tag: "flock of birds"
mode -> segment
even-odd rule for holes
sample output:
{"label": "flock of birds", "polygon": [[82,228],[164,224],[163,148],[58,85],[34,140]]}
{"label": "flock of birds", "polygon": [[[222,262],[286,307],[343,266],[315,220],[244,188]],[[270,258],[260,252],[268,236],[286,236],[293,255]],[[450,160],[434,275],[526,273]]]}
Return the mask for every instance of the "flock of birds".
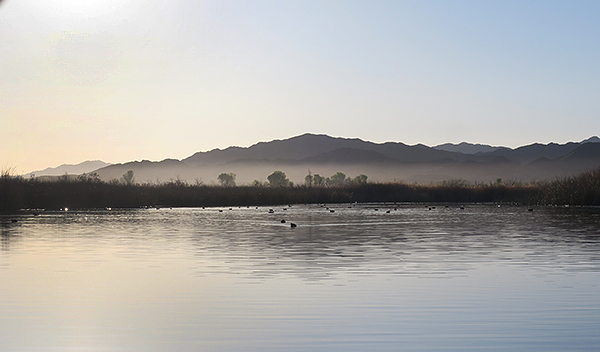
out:
{"label": "flock of birds", "polygon": [[[325,204],[318,204],[320,208],[324,208],[331,213],[335,213],[335,210],[325,206]],[[436,209],[436,206],[426,206],[427,210],[432,210]],[[291,228],[296,228],[298,224],[291,222],[290,225]],[[268,213],[272,214],[276,211],[272,208],[268,209]],[[16,223],[19,221],[16,219],[10,219],[9,222],[12,223]],[[286,211],[293,206],[288,204],[288,208],[282,208],[283,211]],[[279,221],[283,224],[288,223],[284,218]],[[356,202],[347,208],[354,208],[357,204]],[[37,216],[41,214],[38,212],[33,212],[32,215]],[[395,212],[398,208],[397,204],[395,204],[393,209]],[[62,211],[69,211],[67,207],[60,209]],[[393,210],[389,209],[384,212],[389,214]],[[529,207],[527,210],[531,213],[534,209]],[[464,210],[466,206],[460,206],[459,208]],[[379,208],[373,208],[374,211],[379,211]],[[449,205],[445,205],[444,208],[449,208]],[[223,212],[223,209],[219,209],[218,212]],[[157,205],[156,208],[158,210],[161,208]],[[106,210],[112,210],[112,208],[106,208]],[[501,207],[501,205],[497,205],[497,207]],[[229,210],[233,210],[233,208],[229,208]],[[202,209],[206,209],[203,206]],[[258,207],[255,208],[258,209]]]}
{"label": "flock of birds", "polygon": [[[325,208],[325,210],[327,210],[331,213],[335,213],[335,210],[325,206],[324,204],[318,204],[320,208]],[[268,209],[268,213],[273,214],[276,212],[273,208]],[[296,228],[298,224],[294,223],[290,223],[290,227],[292,228]],[[436,206],[428,206],[430,207],[425,207],[429,209],[427,210],[432,210],[436,209]],[[394,206],[393,210],[397,212],[398,208],[397,203],[395,203]],[[287,223],[286,219],[282,219],[279,221],[283,224]],[[392,209],[389,209],[384,212],[387,214],[391,213]],[[348,206],[348,208],[352,208],[356,206],[357,202],[351,205],[353,206]],[[460,206],[459,208],[463,210],[465,209],[465,206]],[[374,211],[379,211],[379,208],[373,208]],[[282,211],[286,211],[289,209],[287,208],[283,208]],[[449,206],[445,204],[445,208],[449,208]],[[532,207],[531,209],[530,207],[529,211],[533,211]],[[293,207],[290,205],[288,205],[288,207]],[[220,213],[223,210],[219,210]],[[231,208],[228,210],[232,210]],[[500,207],[500,205],[497,206]]]}

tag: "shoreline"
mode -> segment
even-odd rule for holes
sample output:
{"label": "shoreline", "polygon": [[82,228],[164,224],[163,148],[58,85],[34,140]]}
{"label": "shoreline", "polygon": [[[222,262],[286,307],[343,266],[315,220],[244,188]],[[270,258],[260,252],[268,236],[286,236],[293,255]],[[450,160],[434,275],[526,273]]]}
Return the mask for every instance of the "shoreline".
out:
{"label": "shoreline", "polygon": [[0,176],[0,211],[14,211],[20,209],[42,209],[55,210],[67,208],[76,209],[135,208],[160,206],[165,207],[267,206],[278,204],[363,203],[375,202],[408,203],[490,203],[532,205],[600,205],[600,168],[576,176],[529,184],[516,184],[508,185],[500,183],[469,185],[455,184],[423,185],[399,183],[377,183],[349,184],[337,186],[312,186],[298,185],[281,187],[259,186],[235,186],[231,187],[200,185],[190,185],[184,182],[172,182],[161,184],[127,184],[116,182],[108,183],[93,179],[65,180],[54,182],[40,182],[16,176]]}

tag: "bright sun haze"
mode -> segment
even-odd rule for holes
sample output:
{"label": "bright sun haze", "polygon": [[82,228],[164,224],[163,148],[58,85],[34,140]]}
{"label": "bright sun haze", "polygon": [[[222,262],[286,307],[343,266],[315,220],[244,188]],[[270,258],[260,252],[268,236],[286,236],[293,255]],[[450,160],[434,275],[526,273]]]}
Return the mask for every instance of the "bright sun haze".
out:
{"label": "bright sun haze", "polygon": [[363,139],[377,142],[392,141],[431,145],[464,141],[514,147],[532,143],[580,141],[600,132],[600,45],[600,2],[516,1],[457,2],[443,1],[282,1],[147,1],[4,0],[0,7],[0,149],[0,165],[26,172],[64,164],[100,159],[109,162],[188,157],[195,152],[285,138],[308,132]]}

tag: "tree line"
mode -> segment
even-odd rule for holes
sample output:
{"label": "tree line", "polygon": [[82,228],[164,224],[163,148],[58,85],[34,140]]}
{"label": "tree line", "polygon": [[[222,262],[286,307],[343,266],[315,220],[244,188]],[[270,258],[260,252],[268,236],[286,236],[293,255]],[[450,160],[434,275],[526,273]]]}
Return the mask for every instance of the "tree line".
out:
{"label": "tree line", "polygon": [[236,177],[224,178],[229,187],[210,186],[201,184],[188,185],[185,181],[175,180],[159,184],[136,184],[133,173],[129,173],[120,181],[103,182],[95,174],[85,174],[75,177],[59,177],[57,181],[42,182],[34,178],[28,179],[5,172],[0,173],[0,211],[13,211],[21,209],[100,208],[131,208],[147,206],[237,206],[315,203],[374,202],[449,202],[462,203],[483,202],[549,205],[600,205],[600,168],[574,176],[558,178],[553,180],[528,184],[513,183],[509,184],[498,182],[471,185],[459,182],[448,182],[435,185],[421,185],[401,183],[378,183],[366,182],[366,178],[356,177],[349,180],[337,174],[328,178],[335,183],[325,188],[315,181],[315,175],[309,173],[312,178],[311,182],[300,185],[291,185],[284,172],[273,172],[267,179],[268,183],[231,187]]}
{"label": "tree line", "polygon": [[[353,178],[347,178],[345,174],[341,172],[338,172],[330,177],[324,177],[318,174],[313,175],[310,171],[304,178],[304,185],[308,187],[331,186],[339,186],[353,184],[355,185],[366,184],[368,179],[368,175],[361,174]],[[252,186],[289,187],[294,185],[294,183],[288,179],[286,174],[283,171],[277,170],[267,176],[267,183],[255,179],[252,183]],[[224,187],[236,187],[236,174],[232,173],[221,173],[217,178],[220,185]]]}

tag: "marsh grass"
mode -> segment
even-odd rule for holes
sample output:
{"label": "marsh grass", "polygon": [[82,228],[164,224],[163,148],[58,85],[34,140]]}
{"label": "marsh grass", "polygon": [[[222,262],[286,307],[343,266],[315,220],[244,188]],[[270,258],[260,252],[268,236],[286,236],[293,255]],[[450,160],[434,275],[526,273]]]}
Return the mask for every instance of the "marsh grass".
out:
{"label": "marsh grass", "polygon": [[540,203],[547,204],[574,205],[600,205],[600,168],[574,176],[558,178],[551,182],[544,183],[540,185],[540,189],[541,196]]}
{"label": "marsh grass", "polygon": [[284,187],[252,186],[221,187],[196,184],[192,185],[179,181],[157,184],[127,184],[116,182],[103,182],[94,177],[82,176],[76,178],[62,177],[53,182],[43,182],[14,175],[4,171],[0,175],[0,206],[2,211],[12,211],[20,209],[59,209],[67,207],[71,209],[96,208],[134,208],[148,206],[183,207],[216,206],[251,206],[286,204],[364,202],[437,202],[470,203],[477,202],[530,204],[541,204],[600,205],[600,168],[577,176],[560,178],[556,180],[523,185],[517,183],[508,185],[499,183],[469,185],[461,182],[448,182],[437,185],[422,185],[399,183],[381,183],[349,184],[338,186],[300,186]]}

